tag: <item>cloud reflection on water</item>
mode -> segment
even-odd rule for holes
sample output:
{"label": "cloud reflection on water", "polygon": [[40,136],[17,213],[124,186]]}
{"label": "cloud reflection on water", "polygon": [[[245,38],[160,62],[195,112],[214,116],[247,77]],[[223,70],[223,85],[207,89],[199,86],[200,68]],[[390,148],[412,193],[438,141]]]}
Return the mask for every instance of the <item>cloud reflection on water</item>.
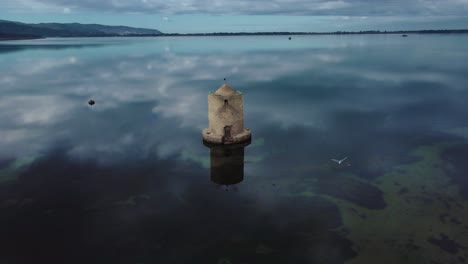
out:
{"label": "cloud reflection on water", "polygon": [[[260,127],[266,122],[273,122],[286,127],[303,125],[323,131],[333,132],[336,113],[343,111],[354,112],[381,112],[388,125],[398,128],[401,118],[394,122],[400,108],[414,105],[429,98],[440,101],[438,111],[441,117],[447,115],[451,101],[466,94],[465,90],[454,91],[466,78],[443,68],[437,57],[427,59],[424,70],[418,68],[421,62],[417,60],[411,60],[396,67],[384,67],[382,60],[389,65],[396,64],[399,59],[396,48],[386,50],[381,56],[375,55],[376,47],[369,44],[365,62],[352,54],[357,50],[361,54],[361,47],[351,48],[341,39],[330,48],[326,46],[311,49],[256,52],[241,52],[205,54],[175,52],[155,53],[149,48],[144,57],[131,54],[107,55],[96,62],[84,52],[84,57],[80,59],[79,52],[67,52],[67,56],[61,57],[33,56],[26,58],[18,55],[9,68],[0,75],[0,79],[7,83],[3,101],[0,105],[3,114],[0,128],[5,135],[8,131],[24,129],[32,123],[43,124],[16,137],[16,144],[29,145],[36,137],[47,138],[53,128],[55,135],[65,135],[83,152],[90,137],[80,137],[80,125],[76,122],[87,122],[100,112],[104,117],[108,113],[119,114],[123,111],[131,111],[133,115],[122,115],[129,119],[125,120],[116,115],[113,123],[95,119],[93,125],[97,131],[109,131],[120,133],[119,123],[131,123],[136,131],[143,131],[151,127],[158,131],[151,141],[168,140],[179,143],[173,153],[192,147],[198,142],[198,138],[188,138],[180,131],[190,131],[193,135],[206,125],[206,94],[219,86],[224,76],[236,88],[246,93],[247,126]],[[108,134],[93,134],[100,149],[115,150],[120,141],[110,140]],[[85,108],[84,103],[89,97],[97,100],[97,105],[91,109]],[[137,137],[132,147],[148,145]],[[139,105],[147,105],[155,116],[148,115],[146,108],[132,107]],[[144,122],[131,122],[132,118],[148,119]],[[432,94],[426,93],[422,87],[427,84]],[[418,52],[411,44],[408,52]],[[412,95],[410,90],[421,89]],[[26,91],[28,96],[19,96]],[[419,113],[425,116],[433,113]],[[44,144],[43,149],[51,147]],[[418,53],[425,54],[425,49]],[[51,127],[50,123],[59,124]],[[299,41],[310,41],[306,38]],[[418,58],[417,54],[411,57]]]}
{"label": "cloud reflection on water", "polygon": [[[320,38],[297,38],[299,48],[278,45],[271,49],[229,48],[244,44],[245,38],[220,39],[223,45],[210,43],[211,38],[195,38],[193,46],[185,44],[186,39],[128,41],[127,45],[78,49],[26,51],[6,54],[11,60],[0,60],[2,86],[0,106],[0,163],[2,167],[26,156],[43,155],[19,174],[17,185],[1,185],[6,203],[1,204],[11,220],[16,220],[17,211],[23,214],[12,230],[17,231],[27,226],[23,220],[45,209],[54,217],[44,216],[31,229],[41,230],[46,223],[69,224],[98,223],[82,229],[98,235],[94,238],[120,249],[127,249],[132,240],[128,233],[136,234],[143,246],[131,252],[141,253],[150,248],[189,247],[196,253],[202,236],[213,238],[207,245],[226,255],[230,253],[217,245],[234,245],[230,237],[256,234],[278,248],[284,247],[291,256],[297,250],[310,261],[319,259],[321,245],[342,255],[332,263],[340,263],[354,254],[350,242],[326,228],[341,226],[340,215],[336,206],[322,195],[344,200],[361,207],[382,210],[386,205],[383,192],[371,181],[399,165],[414,161],[409,152],[425,142],[436,142],[456,138],[446,131],[468,126],[468,108],[463,100],[468,92],[462,85],[467,82],[465,61],[468,54],[463,46],[452,47],[448,53],[425,57],[431,50],[447,46],[445,41],[430,42],[435,36],[426,36],[432,46],[421,47],[418,42],[399,43],[392,39],[351,37],[332,39],[336,42],[329,45]],[[245,149],[245,176],[236,197],[220,196],[209,179],[209,151],[201,143],[201,129],[207,126],[207,94],[222,83],[223,78],[245,94],[246,125],[254,132],[252,145]],[[329,158],[350,156],[351,167],[334,167]],[[205,224],[204,229],[193,229],[186,222],[209,223],[213,219],[219,219],[218,225]],[[120,225],[127,227],[116,232],[105,229],[106,234],[92,232],[103,226],[115,227]],[[303,233],[324,236],[327,242],[312,240]],[[154,256],[171,259],[172,255],[151,251]],[[247,243],[247,247],[256,248],[262,241],[254,240]],[[165,41],[171,42],[171,51],[165,51]],[[90,245],[79,239],[73,246]],[[280,38],[258,38],[260,42],[276,40]],[[91,97],[97,104],[91,107],[86,104]],[[77,230],[70,230],[71,237],[79,236]],[[225,230],[217,244],[218,230]],[[28,202],[30,207],[14,207]],[[37,188],[47,183],[50,189]],[[282,241],[294,241],[286,247]]]}

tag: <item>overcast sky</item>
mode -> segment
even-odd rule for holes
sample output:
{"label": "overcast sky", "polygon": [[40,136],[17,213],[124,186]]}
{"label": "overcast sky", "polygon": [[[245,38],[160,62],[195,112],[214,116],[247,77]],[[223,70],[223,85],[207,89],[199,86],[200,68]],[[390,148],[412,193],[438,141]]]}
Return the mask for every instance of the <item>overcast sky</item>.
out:
{"label": "overcast sky", "polygon": [[322,31],[379,29],[384,30],[407,29],[421,29],[468,28],[468,0],[337,0],[333,1],[321,0],[165,0],[2,0],[0,4],[0,19],[13,20],[24,22],[71,22],[113,24],[155,28],[165,32],[202,32],[225,31]]}

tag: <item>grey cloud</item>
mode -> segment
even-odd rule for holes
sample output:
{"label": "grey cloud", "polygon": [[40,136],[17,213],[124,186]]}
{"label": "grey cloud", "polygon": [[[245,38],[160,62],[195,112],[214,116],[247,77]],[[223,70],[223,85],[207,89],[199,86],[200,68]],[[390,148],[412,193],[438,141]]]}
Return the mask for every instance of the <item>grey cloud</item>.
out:
{"label": "grey cloud", "polygon": [[99,1],[89,0],[23,0],[19,2],[30,2],[34,4],[51,4],[62,8],[85,9],[103,12],[149,13],[191,14],[196,13],[215,14],[274,14],[297,15],[335,15],[352,16],[393,15],[391,16],[419,14],[420,15],[466,15],[468,12],[468,1],[464,0],[392,0],[388,1],[354,0],[335,0],[331,1],[321,0],[241,0],[237,1],[219,0],[212,1],[204,0],[167,1],[163,0],[130,0],[126,1],[118,0],[103,0]]}

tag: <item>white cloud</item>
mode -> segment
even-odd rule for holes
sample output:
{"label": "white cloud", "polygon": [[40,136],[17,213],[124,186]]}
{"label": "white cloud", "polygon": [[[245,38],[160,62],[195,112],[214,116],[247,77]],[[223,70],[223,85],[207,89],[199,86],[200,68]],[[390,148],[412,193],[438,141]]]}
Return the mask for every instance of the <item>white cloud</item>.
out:
{"label": "white cloud", "polygon": [[76,64],[78,60],[76,57],[72,56],[67,58],[47,58],[47,57],[36,59],[26,58],[18,60],[18,62],[15,66],[17,71],[23,75],[29,75],[40,74],[44,72],[48,72],[50,70],[59,68],[68,65],[72,64]]}
{"label": "white cloud", "polygon": [[64,116],[75,107],[75,104],[71,101],[61,96],[32,96],[9,96],[7,100],[2,100],[0,103],[0,120],[5,123],[9,123],[23,126],[26,125],[36,125],[53,124],[61,121]]}
{"label": "white cloud", "polygon": [[322,10],[333,10],[337,9],[344,8],[351,6],[352,4],[348,2],[342,1],[327,1],[320,3],[317,5],[317,9]]}
{"label": "white cloud", "polygon": [[237,1],[219,0],[215,1],[201,0],[170,1],[162,0],[102,0],[98,1],[90,0],[21,0],[16,3],[23,8],[31,10],[62,7],[64,11],[70,6],[82,9],[105,12],[134,13],[161,13],[172,14],[195,13],[222,14],[293,14],[316,15],[368,16],[383,15],[404,15],[415,14],[426,15],[430,14],[437,15],[468,15],[468,4],[466,0],[396,0],[391,1],[385,0],[376,1],[362,0],[311,0],[307,1],[301,0],[241,0]]}

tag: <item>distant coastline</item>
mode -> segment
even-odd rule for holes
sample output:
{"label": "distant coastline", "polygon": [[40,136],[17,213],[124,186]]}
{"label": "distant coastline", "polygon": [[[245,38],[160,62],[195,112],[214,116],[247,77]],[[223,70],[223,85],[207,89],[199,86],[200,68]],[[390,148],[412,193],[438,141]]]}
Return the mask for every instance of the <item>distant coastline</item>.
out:
{"label": "distant coastline", "polygon": [[0,41],[6,41],[23,40],[31,40],[40,39],[44,39],[47,37],[25,37],[19,36],[21,37],[8,37],[10,38],[4,37],[6,38],[0,37]]}
{"label": "distant coastline", "polygon": [[325,32],[227,32],[205,33],[162,33],[161,35],[157,35],[158,37],[171,36],[257,36],[273,36],[278,35],[278,36],[301,35],[354,35],[377,34],[468,34],[468,29],[454,30],[446,29],[448,30],[409,30],[387,31],[374,30],[370,31],[347,31]]}
{"label": "distant coastline", "polygon": [[[233,36],[282,36],[327,35],[371,35],[400,34],[404,35],[415,34],[468,34],[468,29],[461,30],[410,30],[388,31],[348,31],[326,32],[225,32],[203,33],[172,33],[150,34],[107,34],[88,36],[82,36],[78,35],[70,36],[58,36],[55,38],[70,38],[75,37],[79,38],[114,37],[200,37]],[[27,40],[42,39],[51,38],[47,36],[22,35],[20,33],[13,36],[6,36],[0,33],[0,41]]]}
{"label": "distant coastline", "polygon": [[15,40],[24,40],[39,39],[44,38],[44,37],[36,35],[18,34],[4,33],[2,33],[0,32],[0,41]]}
{"label": "distant coastline", "polygon": [[164,33],[156,29],[138,28],[123,26],[111,26],[96,24],[64,23],[48,23],[30,24],[12,21],[0,20],[0,41],[13,40],[23,40],[49,38],[70,38],[77,37],[82,38],[105,37],[195,37],[218,36],[273,36],[328,35],[359,35],[382,34],[401,34],[406,36],[410,34],[464,34],[468,33],[468,29],[418,30],[407,30],[385,31],[378,30],[358,31],[313,32],[224,32],[202,33]]}

